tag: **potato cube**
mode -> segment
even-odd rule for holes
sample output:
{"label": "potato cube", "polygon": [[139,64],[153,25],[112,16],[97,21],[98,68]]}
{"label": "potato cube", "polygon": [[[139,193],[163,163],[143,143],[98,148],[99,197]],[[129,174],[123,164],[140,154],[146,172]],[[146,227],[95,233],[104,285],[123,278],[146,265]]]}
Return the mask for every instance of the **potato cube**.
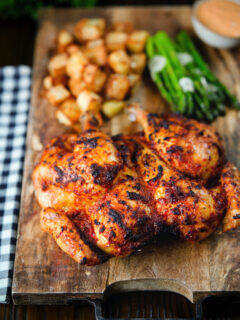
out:
{"label": "potato cube", "polygon": [[51,87],[47,93],[47,97],[50,103],[54,105],[57,105],[61,103],[65,100],[70,97],[70,93],[64,86],[60,84],[60,85],[55,86]]}
{"label": "potato cube", "polygon": [[95,92],[100,92],[103,88],[104,85],[106,81],[107,76],[104,72],[100,70],[98,66],[94,64],[88,64],[85,68],[83,74],[83,79],[89,89]]}
{"label": "potato cube", "polygon": [[54,56],[50,59],[50,61],[48,65],[48,69],[51,75],[51,76],[55,77],[60,76],[64,74],[66,70],[66,66],[68,58],[67,54],[65,53],[61,53],[63,54],[58,54]]}
{"label": "potato cube", "polygon": [[114,22],[112,25],[112,29],[115,31],[123,32],[128,33],[132,32],[133,28],[133,26],[131,22],[130,22],[124,21],[126,22]]}
{"label": "potato cube", "polygon": [[68,84],[70,90],[72,94],[76,97],[80,94],[79,93],[85,89],[86,89],[86,83],[82,80],[80,79],[70,78]]}
{"label": "potato cube", "polygon": [[103,19],[85,19],[87,18],[80,20],[75,26],[74,32],[77,39],[81,42],[89,41],[91,40],[95,40],[103,36],[105,29],[105,20]]}
{"label": "potato cube", "polygon": [[139,73],[141,74],[146,64],[146,57],[145,53],[136,53],[138,54],[133,54],[130,58],[130,62],[131,70],[135,73]]}
{"label": "potato cube", "polygon": [[67,77],[66,75],[62,75],[57,77],[53,77],[49,75],[50,76],[46,76],[43,81],[43,87],[47,90],[49,90],[51,87],[56,86],[60,84],[63,84],[61,85],[66,86],[67,82]]}
{"label": "potato cube", "polygon": [[76,51],[70,56],[67,62],[66,69],[66,71],[69,77],[76,79],[81,79],[82,77],[83,70],[88,61],[86,57],[83,53],[82,51]]}
{"label": "potato cube", "polygon": [[70,126],[79,121],[79,119],[81,115],[81,111],[78,105],[77,104],[75,99],[71,98],[70,98],[66,100],[61,104],[56,112],[56,116],[60,123],[62,123],[68,126]]}
{"label": "potato cube", "polygon": [[112,69],[117,73],[121,74],[125,74],[129,73],[130,69],[130,59],[126,52],[123,50],[113,51],[109,56],[109,64]]}
{"label": "potato cube", "polygon": [[55,114],[56,118],[57,118],[58,122],[66,126],[70,126],[72,125],[71,121],[61,110],[57,110]]}
{"label": "potato cube", "polygon": [[124,101],[110,100],[105,102],[104,103],[102,107],[102,111],[105,116],[109,118],[111,118],[122,111],[125,107],[126,105]]}
{"label": "potato cube", "polygon": [[77,99],[77,103],[80,108],[82,112],[90,111],[96,112],[100,111],[101,107],[102,100],[100,96],[93,92],[89,90],[84,90],[78,95]]}
{"label": "potato cube", "polygon": [[127,46],[128,50],[134,53],[139,53],[144,51],[145,46],[147,39],[149,35],[147,31],[141,30],[137,31],[135,31],[130,34],[127,40]]}
{"label": "potato cube", "polygon": [[43,80],[43,85],[44,89],[49,90],[53,85],[53,78],[50,76],[46,76]]}
{"label": "potato cube", "polygon": [[60,53],[65,52],[68,46],[73,43],[74,40],[73,35],[66,30],[61,30],[58,36],[58,50]]}
{"label": "potato cube", "polygon": [[137,84],[138,84],[141,79],[141,76],[138,74],[137,74],[132,73],[128,75],[129,83],[130,81],[130,86],[133,87]]}
{"label": "potato cube", "polygon": [[130,83],[127,77],[128,76],[117,74],[112,74],[108,79],[106,86],[106,94],[107,98],[112,99],[120,100],[124,100],[125,97],[129,89],[130,85]]}
{"label": "potato cube", "polygon": [[125,49],[125,47],[128,36],[126,33],[122,32],[115,31],[113,32],[109,32],[106,36],[106,45],[108,50],[110,51],[121,50]]}
{"label": "potato cube", "polygon": [[84,52],[86,56],[91,62],[96,64],[100,66],[102,66],[106,65],[107,61],[107,49],[102,38],[97,40],[87,42]]}
{"label": "potato cube", "polygon": [[78,51],[81,51],[81,47],[80,46],[75,44],[72,44],[68,46],[66,50],[67,54],[71,55],[70,56],[74,53]]}

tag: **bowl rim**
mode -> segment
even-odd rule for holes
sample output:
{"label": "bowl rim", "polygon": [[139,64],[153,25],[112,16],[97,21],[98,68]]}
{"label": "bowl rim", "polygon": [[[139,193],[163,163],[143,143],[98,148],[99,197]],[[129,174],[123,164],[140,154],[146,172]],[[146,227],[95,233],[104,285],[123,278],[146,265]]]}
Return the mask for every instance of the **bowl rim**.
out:
{"label": "bowl rim", "polygon": [[[213,31],[200,21],[197,17],[196,12],[197,8],[201,3],[210,1],[212,0],[195,0],[192,6],[192,12],[191,16],[192,20],[195,19],[199,24],[210,32],[215,36],[220,37],[223,39],[230,40],[240,40],[240,37],[232,37],[224,36],[214,31]],[[237,3],[233,0],[226,0],[229,1]]]}

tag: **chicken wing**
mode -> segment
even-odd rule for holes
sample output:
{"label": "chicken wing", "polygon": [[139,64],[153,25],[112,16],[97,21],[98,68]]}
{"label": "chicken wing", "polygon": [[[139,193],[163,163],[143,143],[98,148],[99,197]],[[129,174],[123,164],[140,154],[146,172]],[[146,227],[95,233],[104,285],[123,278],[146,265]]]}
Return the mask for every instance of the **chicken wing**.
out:
{"label": "chicken wing", "polygon": [[220,137],[214,128],[200,122],[177,115],[170,115],[166,114],[161,117],[156,114],[150,114],[145,111],[137,104],[132,104],[129,108],[130,112],[135,115],[138,122],[142,125],[147,143],[155,150],[166,163],[187,175],[194,178],[199,178],[205,182],[219,175],[225,159],[224,152]]}
{"label": "chicken wing", "polygon": [[225,190],[227,201],[227,210],[226,215],[223,221],[223,231],[225,232],[236,228],[240,226],[240,173],[238,169],[231,163],[229,162],[224,166],[221,177],[221,182],[224,190]]}
{"label": "chicken wing", "polygon": [[95,250],[95,251],[88,245],[82,240],[75,225],[72,222],[66,215],[65,212],[58,211],[51,208],[41,210],[40,220],[41,224],[43,230],[51,234],[61,249],[65,252],[77,262],[81,264],[89,265],[93,265],[98,264],[105,261],[106,257]]}

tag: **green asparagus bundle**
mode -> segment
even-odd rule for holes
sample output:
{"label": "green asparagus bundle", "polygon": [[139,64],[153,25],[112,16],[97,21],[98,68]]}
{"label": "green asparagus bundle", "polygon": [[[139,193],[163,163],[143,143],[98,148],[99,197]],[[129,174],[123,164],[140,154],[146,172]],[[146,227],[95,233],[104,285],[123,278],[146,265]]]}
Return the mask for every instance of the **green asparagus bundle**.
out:
{"label": "green asparagus bundle", "polygon": [[162,31],[157,33],[153,36],[149,37],[146,47],[146,51],[149,59],[149,67],[152,78],[162,95],[171,105],[173,112],[179,112],[187,116],[203,120],[211,121],[219,115],[224,115],[226,105],[240,109],[240,104],[235,96],[231,94],[227,88],[221,83],[211,71],[198,52],[189,36],[183,31],[178,34],[174,40],[171,40],[165,32]]}

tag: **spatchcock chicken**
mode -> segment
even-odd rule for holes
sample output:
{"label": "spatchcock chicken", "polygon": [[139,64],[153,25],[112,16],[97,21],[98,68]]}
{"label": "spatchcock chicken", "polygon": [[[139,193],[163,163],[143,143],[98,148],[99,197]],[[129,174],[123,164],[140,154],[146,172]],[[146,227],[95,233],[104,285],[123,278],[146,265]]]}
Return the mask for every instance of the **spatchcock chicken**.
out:
{"label": "spatchcock chicken", "polygon": [[173,114],[157,115],[148,113],[136,104],[129,106],[129,111],[142,126],[143,132],[131,135],[118,135],[111,138],[98,129],[98,120],[87,113],[84,117],[84,131],[80,134],[66,134],[53,139],[46,147],[39,162],[33,171],[33,180],[38,201],[41,207],[41,225],[43,230],[51,234],[61,249],[79,263],[85,265],[97,265],[112,256],[127,256],[163,232],[169,232],[182,239],[192,241],[202,240],[210,235],[223,220],[223,232],[240,227],[240,174],[237,168],[226,160],[220,136],[211,126]]}

